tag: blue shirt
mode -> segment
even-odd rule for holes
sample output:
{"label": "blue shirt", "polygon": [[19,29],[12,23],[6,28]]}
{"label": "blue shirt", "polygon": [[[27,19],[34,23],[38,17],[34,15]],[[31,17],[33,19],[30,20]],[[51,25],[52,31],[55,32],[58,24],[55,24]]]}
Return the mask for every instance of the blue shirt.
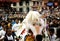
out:
{"label": "blue shirt", "polygon": [[2,30],[2,26],[0,26],[0,30]]}

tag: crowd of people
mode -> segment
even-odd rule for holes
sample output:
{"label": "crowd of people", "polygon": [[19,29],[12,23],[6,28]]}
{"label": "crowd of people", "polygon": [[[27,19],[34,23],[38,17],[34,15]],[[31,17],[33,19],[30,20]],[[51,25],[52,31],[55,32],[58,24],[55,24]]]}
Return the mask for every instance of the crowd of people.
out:
{"label": "crowd of people", "polygon": [[[47,7],[49,6],[45,7],[42,7],[40,11],[39,12],[35,6],[31,12],[30,10],[28,14],[17,12],[12,11],[14,12],[8,12],[3,10],[2,12],[1,10],[0,17],[0,41],[60,41],[60,8],[57,6],[56,8],[52,7]],[[32,14],[31,15],[31,13],[32,13]],[[41,20],[41,21],[40,22],[40,20]],[[44,23],[44,21],[45,21],[45,22]],[[34,27],[35,27],[35,28],[34,29]],[[55,28],[57,29],[54,29]],[[36,30],[35,31],[35,29],[36,29]],[[56,31],[55,32],[55,30],[56,30]]]}

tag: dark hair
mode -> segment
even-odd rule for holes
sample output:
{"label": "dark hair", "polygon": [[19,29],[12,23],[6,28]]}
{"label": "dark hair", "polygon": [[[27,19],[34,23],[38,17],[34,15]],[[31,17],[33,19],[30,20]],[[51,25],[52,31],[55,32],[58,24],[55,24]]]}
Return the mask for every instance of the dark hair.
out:
{"label": "dark hair", "polygon": [[16,16],[15,20],[19,20]]}
{"label": "dark hair", "polygon": [[5,23],[5,21],[1,21],[1,23]]}
{"label": "dark hair", "polygon": [[37,41],[42,41],[42,35],[37,35],[36,38]]}
{"label": "dark hair", "polygon": [[54,33],[54,29],[52,28],[51,28],[48,30],[52,33]]}
{"label": "dark hair", "polygon": [[11,30],[13,29],[7,28],[6,27],[6,32],[10,30]]}

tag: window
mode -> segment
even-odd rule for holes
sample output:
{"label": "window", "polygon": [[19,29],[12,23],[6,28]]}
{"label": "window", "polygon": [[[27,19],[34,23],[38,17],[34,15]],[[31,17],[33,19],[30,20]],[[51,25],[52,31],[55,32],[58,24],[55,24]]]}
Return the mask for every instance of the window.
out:
{"label": "window", "polygon": [[29,5],[29,1],[26,1],[26,5]]}
{"label": "window", "polygon": [[27,12],[29,12],[29,7],[27,7]]}
{"label": "window", "polygon": [[36,2],[38,6],[39,2],[37,1],[33,1],[33,5],[36,5]]}
{"label": "window", "polygon": [[19,11],[22,12],[23,12],[23,8],[20,8]]}
{"label": "window", "polygon": [[33,1],[33,5],[35,5],[35,1]]}
{"label": "window", "polygon": [[19,5],[22,6],[23,4],[22,0],[20,3],[19,1]]}
{"label": "window", "polygon": [[16,3],[14,1],[13,6],[16,6]]}

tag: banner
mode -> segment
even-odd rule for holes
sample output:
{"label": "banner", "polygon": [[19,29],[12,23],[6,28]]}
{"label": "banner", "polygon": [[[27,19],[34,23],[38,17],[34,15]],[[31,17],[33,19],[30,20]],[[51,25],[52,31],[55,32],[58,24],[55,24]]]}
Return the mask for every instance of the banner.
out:
{"label": "banner", "polygon": [[0,0],[0,2],[5,2],[7,0]]}
{"label": "banner", "polygon": [[11,0],[11,2],[19,2],[21,0]]}
{"label": "banner", "polygon": [[21,0],[0,0],[0,2],[19,2]]}

